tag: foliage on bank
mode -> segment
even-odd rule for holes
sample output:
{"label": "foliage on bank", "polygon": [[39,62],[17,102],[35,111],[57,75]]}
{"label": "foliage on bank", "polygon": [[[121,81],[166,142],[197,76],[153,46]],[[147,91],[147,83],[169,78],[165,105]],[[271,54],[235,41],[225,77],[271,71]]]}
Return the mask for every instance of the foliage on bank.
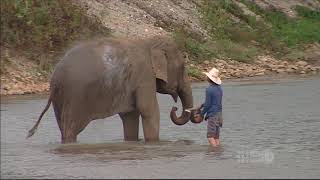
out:
{"label": "foliage on bank", "polygon": [[[202,3],[197,3],[199,11],[201,15],[201,21],[208,33],[210,39],[204,40],[196,39],[181,28],[175,28],[174,36],[183,46],[187,52],[193,64],[201,63],[205,60],[209,60],[213,58],[226,59],[231,59],[249,63],[253,61],[258,54],[271,54],[275,57],[290,60],[305,58],[304,49],[304,45],[320,41],[320,11],[300,6],[295,7],[298,17],[293,19],[288,17],[280,11],[274,10],[266,10],[262,9],[251,1],[247,0],[238,0],[258,16],[247,15],[238,5],[234,0],[203,0]],[[46,60],[50,59],[54,59],[73,41],[99,35],[107,36],[110,34],[110,30],[102,25],[98,18],[88,17],[85,10],[75,5],[77,1],[67,0],[45,0],[1,0],[1,46],[21,51],[36,61],[41,69],[50,69],[51,63]],[[188,67],[189,74],[194,77],[199,75],[200,71],[195,68]],[[3,66],[1,66],[1,72],[3,72]],[[8,61],[1,61],[7,63],[11,63]]]}
{"label": "foliage on bank", "polygon": [[39,58],[40,55],[56,55],[66,47],[72,41],[80,39],[85,39],[92,36],[101,35],[107,35],[110,33],[109,29],[101,25],[98,19],[89,18],[84,10],[74,5],[72,1],[68,0],[1,0],[1,46],[17,50],[39,61],[38,64],[44,64],[43,68],[48,68],[49,63],[39,62],[43,59],[48,59],[47,57],[43,58]]}
{"label": "foliage on bank", "polygon": [[[297,18],[289,18],[284,13],[277,10],[264,10],[251,1],[245,0],[239,1],[247,6],[252,12],[261,17],[259,20],[256,16],[245,14],[241,8],[233,1],[229,0],[205,0],[199,7],[202,17],[203,24],[209,34],[210,38],[205,42],[192,38],[180,29],[176,29],[174,35],[178,41],[183,43],[186,50],[194,62],[197,63],[213,58],[231,59],[243,62],[250,62],[254,60],[257,55],[262,53],[267,54],[271,54],[280,59],[293,60],[303,58],[304,54],[304,45],[314,43],[320,43],[320,10],[312,10],[306,7],[296,6]],[[191,68],[189,73],[193,74],[197,71]]]}

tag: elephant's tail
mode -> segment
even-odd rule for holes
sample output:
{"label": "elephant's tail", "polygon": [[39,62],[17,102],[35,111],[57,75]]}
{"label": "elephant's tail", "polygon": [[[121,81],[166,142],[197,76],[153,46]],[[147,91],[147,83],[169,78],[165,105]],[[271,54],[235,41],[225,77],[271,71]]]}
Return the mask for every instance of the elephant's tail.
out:
{"label": "elephant's tail", "polygon": [[34,125],[32,129],[30,129],[26,138],[32,137],[31,136],[35,133],[40,122],[42,118],[45,113],[49,108],[51,104],[52,100],[51,99],[51,95],[48,100],[47,104],[45,108],[42,112],[38,119],[38,120],[35,125]]}

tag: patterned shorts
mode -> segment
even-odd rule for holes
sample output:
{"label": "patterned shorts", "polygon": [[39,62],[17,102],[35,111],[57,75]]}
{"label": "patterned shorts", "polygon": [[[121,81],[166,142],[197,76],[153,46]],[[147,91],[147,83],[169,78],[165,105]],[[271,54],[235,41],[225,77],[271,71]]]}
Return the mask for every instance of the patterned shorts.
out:
{"label": "patterned shorts", "polygon": [[216,139],[218,139],[220,134],[220,127],[222,127],[223,118],[222,117],[222,113],[220,112],[218,113],[213,116],[208,118],[207,121],[207,138],[212,138],[212,137]]}

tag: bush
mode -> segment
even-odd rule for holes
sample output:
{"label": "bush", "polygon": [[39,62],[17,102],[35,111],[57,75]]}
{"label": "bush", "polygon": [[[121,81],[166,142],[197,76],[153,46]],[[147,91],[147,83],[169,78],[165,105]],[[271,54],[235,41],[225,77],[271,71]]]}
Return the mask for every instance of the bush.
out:
{"label": "bush", "polygon": [[226,28],[231,27],[231,21],[227,12],[223,7],[228,7],[228,5],[222,0],[217,0],[213,1],[209,0],[205,0],[201,8],[201,13],[203,14],[203,18],[202,19],[203,23],[210,35],[213,39],[222,39],[229,38],[230,35],[225,31]]}
{"label": "bush", "polygon": [[255,4],[246,0],[241,1],[248,6],[251,10],[257,14],[261,15],[266,21],[272,25],[270,31],[273,33],[267,37],[271,37],[269,40],[278,39],[284,43],[289,47],[296,47],[304,44],[316,42],[320,42],[320,10],[312,10],[306,7],[300,6],[296,6],[295,9],[298,14],[298,19],[290,19],[283,13],[277,10],[269,10],[267,11],[262,9]]}
{"label": "bush", "polygon": [[194,67],[189,67],[188,65],[187,70],[187,72],[189,76],[193,77],[198,78],[200,79],[202,76],[202,74],[200,70]]}
{"label": "bush", "polygon": [[[202,15],[202,22],[210,37],[205,43],[192,38],[183,31],[177,31],[175,34],[179,36],[180,42],[193,60],[198,61],[207,60],[213,57],[222,58],[229,58],[244,62],[251,62],[260,52],[271,53],[278,58],[294,58],[295,54],[297,58],[302,56],[301,49],[304,44],[320,42],[320,10],[312,10],[308,8],[300,6],[295,7],[299,17],[295,19],[289,18],[282,12],[275,10],[264,10],[251,1],[245,0],[241,0],[250,10],[261,16],[263,20],[257,20],[255,16],[246,15],[240,7],[231,0],[204,0],[199,8]],[[235,21],[235,17],[240,19]],[[300,53],[293,53],[299,51]]]}
{"label": "bush", "polygon": [[296,6],[295,9],[300,17],[302,17],[315,20],[320,21],[320,11],[318,10],[312,10],[306,7],[302,6]]}
{"label": "bush", "polygon": [[66,0],[1,0],[1,45],[21,50],[29,53],[33,55],[40,54],[48,54],[57,51],[61,51],[69,43],[77,39],[85,39],[97,35],[109,35],[109,29],[104,27],[95,19],[89,18],[83,10],[75,6],[72,1]]}
{"label": "bush", "polygon": [[249,62],[257,55],[258,49],[253,46],[250,46],[252,40],[256,40],[256,34],[252,32],[248,25],[242,22],[236,22],[231,18],[230,14],[243,20],[246,22],[252,21],[249,16],[245,16],[241,8],[240,8],[230,0],[215,0],[217,1],[205,0],[201,8],[203,16],[202,20],[205,26],[211,37],[211,42],[207,43],[205,50],[211,53],[205,53],[211,55],[211,57],[225,58],[229,58],[240,61],[245,62]]}
{"label": "bush", "polygon": [[209,59],[214,56],[214,54],[212,50],[210,50],[207,44],[208,43],[198,41],[198,40],[191,38],[183,29],[179,28],[178,28],[174,31],[173,36],[174,38],[177,43],[182,50],[187,52],[189,56],[194,61],[198,62],[205,59]]}

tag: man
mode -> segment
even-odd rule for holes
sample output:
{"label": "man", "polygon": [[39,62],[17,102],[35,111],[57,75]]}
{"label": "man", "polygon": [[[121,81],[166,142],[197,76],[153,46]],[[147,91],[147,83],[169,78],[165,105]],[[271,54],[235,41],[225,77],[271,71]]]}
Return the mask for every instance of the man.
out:
{"label": "man", "polygon": [[198,121],[205,116],[205,120],[207,120],[207,134],[208,142],[214,147],[219,146],[220,144],[219,136],[220,134],[220,129],[222,126],[223,119],[222,116],[222,100],[223,92],[221,86],[222,81],[219,77],[219,70],[215,68],[213,68],[208,72],[202,72],[207,75],[207,80],[209,83],[209,87],[206,88],[205,102],[198,108],[198,109],[202,110],[200,114],[195,114],[194,118]]}

